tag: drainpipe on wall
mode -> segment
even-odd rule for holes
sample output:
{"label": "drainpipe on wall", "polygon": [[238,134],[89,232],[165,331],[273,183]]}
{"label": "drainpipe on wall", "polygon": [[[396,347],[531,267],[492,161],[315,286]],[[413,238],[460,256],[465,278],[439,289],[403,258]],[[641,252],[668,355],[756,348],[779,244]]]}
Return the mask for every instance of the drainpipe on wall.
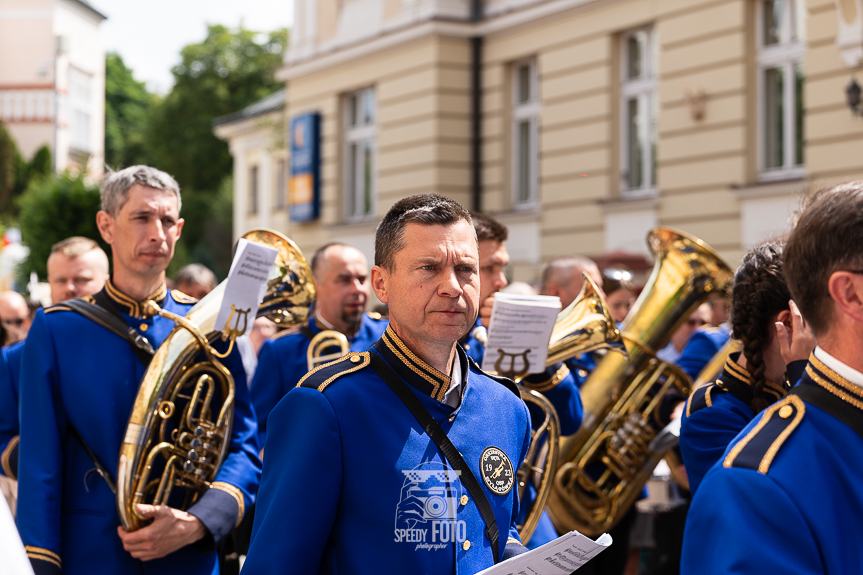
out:
{"label": "drainpipe on wall", "polygon": [[[472,209],[477,212],[481,211],[482,187],[482,56],[483,38],[479,36],[471,37],[471,141]],[[479,22],[483,16],[482,0],[471,0],[471,22]]]}

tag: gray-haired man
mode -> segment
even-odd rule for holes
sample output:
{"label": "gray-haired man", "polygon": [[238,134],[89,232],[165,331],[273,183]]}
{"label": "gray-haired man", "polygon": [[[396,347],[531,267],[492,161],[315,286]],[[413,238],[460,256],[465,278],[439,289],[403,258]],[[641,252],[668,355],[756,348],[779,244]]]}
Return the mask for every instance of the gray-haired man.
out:
{"label": "gray-haired man", "polygon": [[[98,461],[116,480],[118,455],[147,360],[135,352],[127,339],[80,313],[70,301],[38,311],[24,350],[21,375],[21,424],[18,528],[36,573],[144,573],[212,574],[218,561],[212,549],[241,519],[245,508],[253,503],[260,473],[255,423],[240,357],[236,350],[223,361],[236,380],[233,428],[227,455],[210,487],[187,511],[180,511],[183,490],[176,490],[167,506],[138,505],[136,511],[153,522],[131,533],[119,526],[116,499],[107,481],[90,472]],[[113,314],[157,348],[174,328],[173,320],[146,315],[145,308],[150,299],[167,310],[184,316],[195,300],[165,288],[165,272],[182,229],[179,188],[173,178],[151,167],[135,166],[109,175],[102,184],[102,210],[96,216],[101,236],[112,247],[113,273],[103,290],[86,300]],[[152,476],[160,477],[163,461],[159,460]]]}

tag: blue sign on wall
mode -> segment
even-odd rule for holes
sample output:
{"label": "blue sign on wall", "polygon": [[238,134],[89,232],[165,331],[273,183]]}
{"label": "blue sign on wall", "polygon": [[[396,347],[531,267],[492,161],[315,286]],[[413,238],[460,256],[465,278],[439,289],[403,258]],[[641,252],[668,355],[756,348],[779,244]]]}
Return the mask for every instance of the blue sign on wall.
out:
{"label": "blue sign on wall", "polygon": [[291,171],[289,187],[289,198],[291,218],[294,221],[303,222],[317,219],[320,214],[320,132],[321,114],[316,112],[302,114],[292,119],[290,130],[291,162]]}

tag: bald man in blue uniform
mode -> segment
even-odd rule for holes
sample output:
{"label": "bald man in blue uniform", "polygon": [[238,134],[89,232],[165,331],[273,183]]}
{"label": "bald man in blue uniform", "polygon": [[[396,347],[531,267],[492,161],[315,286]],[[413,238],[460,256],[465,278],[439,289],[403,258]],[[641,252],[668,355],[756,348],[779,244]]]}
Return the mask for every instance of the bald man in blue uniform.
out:
{"label": "bald man in blue uniform", "polygon": [[[299,329],[286,331],[267,341],[262,347],[251,389],[251,395],[259,426],[259,442],[262,447],[265,442],[269,415],[278,402],[291,390],[308,371],[307,353],[311,339],[324,330],[334,330],[347,336],[350,351],[366,351],[383,333],[388,323],[377,313],[364,314],[370,292],[368,277],[368,264],[364,255],[354,247],[340,243],[331,243],[317,250],[310,261],[317,289],[317,297],[314,313]],[[337,349],[324,349],[323,353],[334,353]]]}
{"label": "bald man in blue uniform", "polygon": [[[214,546],[241,520],[245,508],[253,503],[260,473],[255,421],[248,395],[242,363],[236,349],[223,362],[235,377],[234,419],[226,457],[209,489],[185,512],[174,507],[138,505],[137,511],[154,521],[132,533],[120,527],[116,499],[106,480],[91,472],[98,461],[116,481],[118,456],[146,363],[125,338],[74,310],[70,301],[38,312],[25,344],[21,370],[21,436],[19,466],[19,531],[35,573],[111,573],[210,574],[219,572]],[[171,177],[150,167],[134,166],[107,176],[102,184],[102,209],[96,219],[102,236],[112,248],[114,274],[101,293],[87,297],[157,348],[174,328],[174,321],[144,312],[150,299],[172,313],[183,315],[190,310],[195,300],[166,288],[164,273],[182,228],[179,189]],[[179,506],[180,490],[176,490],[170,504]]]}
{"label": "bald man in blue uniform", "polygon": [[[377,229],[372,285],[378,298],[390,307],[390,327],[371,349],[316,368],[282,399],[271,414],[251,548],[243,570],[248,575],[279,573],[305,574],[473,574],[525,549],[519,543],[516,522],[518,507],[515,471],[530,442],[530,419],[526,408],[511,381],[489,377],[471,362],[456,341],[475,323],[479,292],[477,244],[468,213],[453,200],[429,193],[397,201]],[[444,439],[433,440],[426,430],[437,427],[464,459],[442,454]],[[423,416],[432,422],[421,426]]]}
{"label": "bald man in blue uniform", "polygon": [[863,360],[859,352],[863,341],[863,182],[850,182],[818,194],[801,215],[783,250],[784,275],[792,296],[818,343],[799,383],[782,400],[759,413],[730,445],[721,460],[707,472],[694,498],[687,517],[681,574],[842,574],[859,572],[863,563],[863,548],[857,543],[863,526],[863,461],[859,456],[863,448]]}

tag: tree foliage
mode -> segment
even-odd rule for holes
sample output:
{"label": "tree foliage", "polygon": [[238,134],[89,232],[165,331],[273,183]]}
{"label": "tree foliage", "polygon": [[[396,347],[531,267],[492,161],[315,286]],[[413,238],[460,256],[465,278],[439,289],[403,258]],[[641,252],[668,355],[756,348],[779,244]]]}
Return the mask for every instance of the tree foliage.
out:
{"label": "tree foliage", "polygon": [[134,79],[132,70],[127,67],[120,56],[115,53],[107,53],[106,60],[105,97],[106,101],[105,130],[105,164],[115,169],[141,164],[150,164],[152,160],[147,138],[148,117],[159,100],[157,96],[148,92],[145,84]]}
{"label": "tree foliage", "polygon": [[71,236],[83,236],[96,240],[109,253],[108,248],[103,241],[96,225],[95,217],[100,208],[100,196],[98,187],[87,182],[84,175],[74,176],[67,173],[61,175],[35,179],[18,201],[20,211],[18,221],[22,236],[22,242],[30,249],[30,253],[19,269],[19,278],[27,278],[33,270],[41,278],[47,277],[46,263],[52,246],[56,243]]}
{"label": "tree foliage", "polygon": [[1,120],[0,123],[0,209],[2,209],[2,204],[6,202],[11,195],[16,183],[19,159],[20,157],[15,143]]}
{"label": "tree foliage", "polygon": [[176,81],[171,91],[153,113],[149,131],[156,165],[172,174],[182,186],[199,192],[214,193],[223,179],[231,173],[232,162],[227,145],[212,133],[212,121],[217,117],[235,112],[272,93],[281,86],[274,77],[275,70],[280,66],[287,41],[287,29],[281,29],[266,35],[241,28],[236,31],[217,25],[208,27],[207,36],[203,42],[186,46],[181,52],[182,62],[171,71]]}

